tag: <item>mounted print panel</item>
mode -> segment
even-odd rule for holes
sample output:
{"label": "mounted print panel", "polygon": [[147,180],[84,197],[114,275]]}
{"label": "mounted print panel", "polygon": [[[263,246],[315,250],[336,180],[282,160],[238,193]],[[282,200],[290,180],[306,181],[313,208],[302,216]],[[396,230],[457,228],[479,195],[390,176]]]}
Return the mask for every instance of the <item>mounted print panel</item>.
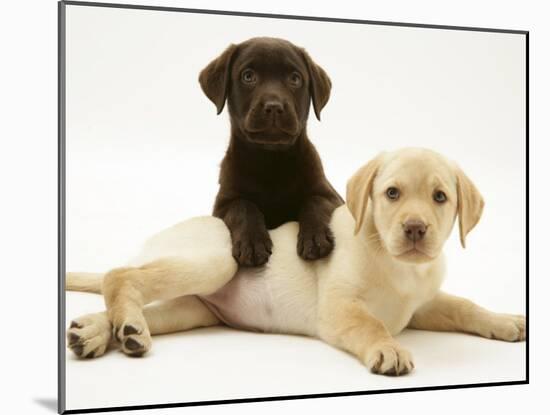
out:
{"label": "mounted print panel", "polygon": [[61,291],[60,411],[171,406],[201,403],[311,397],[527,382],[526,348],[527,264],[527,32],[507,31],[155,8],[119,7],[60,2]]}

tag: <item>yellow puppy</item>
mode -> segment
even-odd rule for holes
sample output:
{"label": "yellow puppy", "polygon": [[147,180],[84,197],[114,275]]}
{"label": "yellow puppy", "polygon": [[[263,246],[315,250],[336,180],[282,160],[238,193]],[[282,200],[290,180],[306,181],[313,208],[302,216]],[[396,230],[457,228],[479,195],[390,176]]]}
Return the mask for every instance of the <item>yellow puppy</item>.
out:
{"label": "yellow puppy", "polygon": [[[239,268],[232,256],[230,234],[221,220],[211,217],[200,217],[183,222],[154,236],[131,266],[112,270],[104,276],[89,274],[67,274],[67,289],[104,293],[108,312],[92,314],[74,320],[68,332],[69,347],[80,357],[96,357],[104,353],[111,339],[111,326],[124,352],[134,356],[141,355],[151,348],[151,334],[165,333],[224,323],[233,327],[258,331],[301,334],[317,337],[356,356],[373,372],[388,375],[406,374],[414,367],[410,353],[402,348],[392,336],[407,327],[430,330],[459,331],[507,341],[520,341],[525,339],[525,317],[493,313],[463,299],[442,293],[440,289],[445,270],[442,248],[458,216],[462,244],[482,215],[483,199],[474,185],[458,167],[437,153],[421,149],[406,149],[380,155],[358,171],[350,180],[347,187],[347,204],[335,210],[330,224],[337,244],[330,257],[314,262],[304,261],[295,254],[298,223],[288,223],[270,232],[274,247],[269,263],[263,268]],[[143,307],[156,300],[162,301]]]}

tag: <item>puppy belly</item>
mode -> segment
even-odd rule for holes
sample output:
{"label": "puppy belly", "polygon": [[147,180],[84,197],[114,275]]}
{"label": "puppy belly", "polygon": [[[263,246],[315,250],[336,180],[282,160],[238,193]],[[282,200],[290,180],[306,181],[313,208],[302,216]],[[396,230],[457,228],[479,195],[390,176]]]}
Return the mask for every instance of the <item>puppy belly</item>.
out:
{"label": "puppy belly", "polygon": [[289,298],[289,292],[286,288],[281,290],[279,285],[270,275],[266,267],[259,268],[241,268],[230,282],[214,294],[200,297],[207,307],[222,321],[229,326],[244,330],[264,332],[315,335],[315,325],[316,311],[311,302],[312,298],[305,298],[299,295]]}

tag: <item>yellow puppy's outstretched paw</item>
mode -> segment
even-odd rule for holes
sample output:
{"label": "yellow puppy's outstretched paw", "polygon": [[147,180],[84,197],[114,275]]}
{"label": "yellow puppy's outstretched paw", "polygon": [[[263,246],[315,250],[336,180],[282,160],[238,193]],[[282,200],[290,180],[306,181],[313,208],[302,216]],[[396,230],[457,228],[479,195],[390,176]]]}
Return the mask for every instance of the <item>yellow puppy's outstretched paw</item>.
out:
{"label": "yellow puppy's outstretched paw", "polygon": [[132,320],[128,319],[121,323],[113,326],[113,332],[116,339],[120,344],[122,351],[129,356],[134,357],[141,357],[151,349],[152,345],[152,339],[146,322],[137,318]]}
{"label": "yellow puppy's outstretched paw", "polygon": [[414,366],[411,354],[406,350],[401,347],[397,342],[385,341],[374,344],[367,352],[365,360],[365,365],[370,369],[372,373],[380,374],[390,376],[398,376],[407,374],[413,370]]}
{"label": "yellow puppy's outstretched paw", "polygon": [[524,341],[526,338],[526,321],[525,316],[521,315],[501,314],[497,314],[495,313],[489,320],[487,325],[483,331],[482,334],[486,337],[499,340],[514,342]]}
{"label": "yellow puppy's outstretched paw", "polygon": [[111,323],[105,313],[95,313],[82,316],[72,321],[67,331],[67,342],[68,348],[74,352],[79,358],[94,358],[103,355],[107,350],[111,341]]}

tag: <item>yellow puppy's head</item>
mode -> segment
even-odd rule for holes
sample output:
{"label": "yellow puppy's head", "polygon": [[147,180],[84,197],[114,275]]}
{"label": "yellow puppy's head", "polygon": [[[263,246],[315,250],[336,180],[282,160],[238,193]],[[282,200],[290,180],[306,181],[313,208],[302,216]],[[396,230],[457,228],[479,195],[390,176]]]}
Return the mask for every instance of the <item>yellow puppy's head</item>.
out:
{"label": "yellow puppy's head", "polygon": [[418,263],[433,260],[439,255],[444,243],[450,235],[455,219],[458,215],[461,241],[464,247],[466,236],[478,222],[482,214],[484,203],[481,195],[474,185],[461,169],[437,153],[429,150],[412,148],[381,154],[359,170],[349,181],[347,187],[347,205],[356,222],[355,233],[359,232],[367,220],[371,220],[377,235],[369,235],[369,238],[377,238],[390,255],[399,260]]}

